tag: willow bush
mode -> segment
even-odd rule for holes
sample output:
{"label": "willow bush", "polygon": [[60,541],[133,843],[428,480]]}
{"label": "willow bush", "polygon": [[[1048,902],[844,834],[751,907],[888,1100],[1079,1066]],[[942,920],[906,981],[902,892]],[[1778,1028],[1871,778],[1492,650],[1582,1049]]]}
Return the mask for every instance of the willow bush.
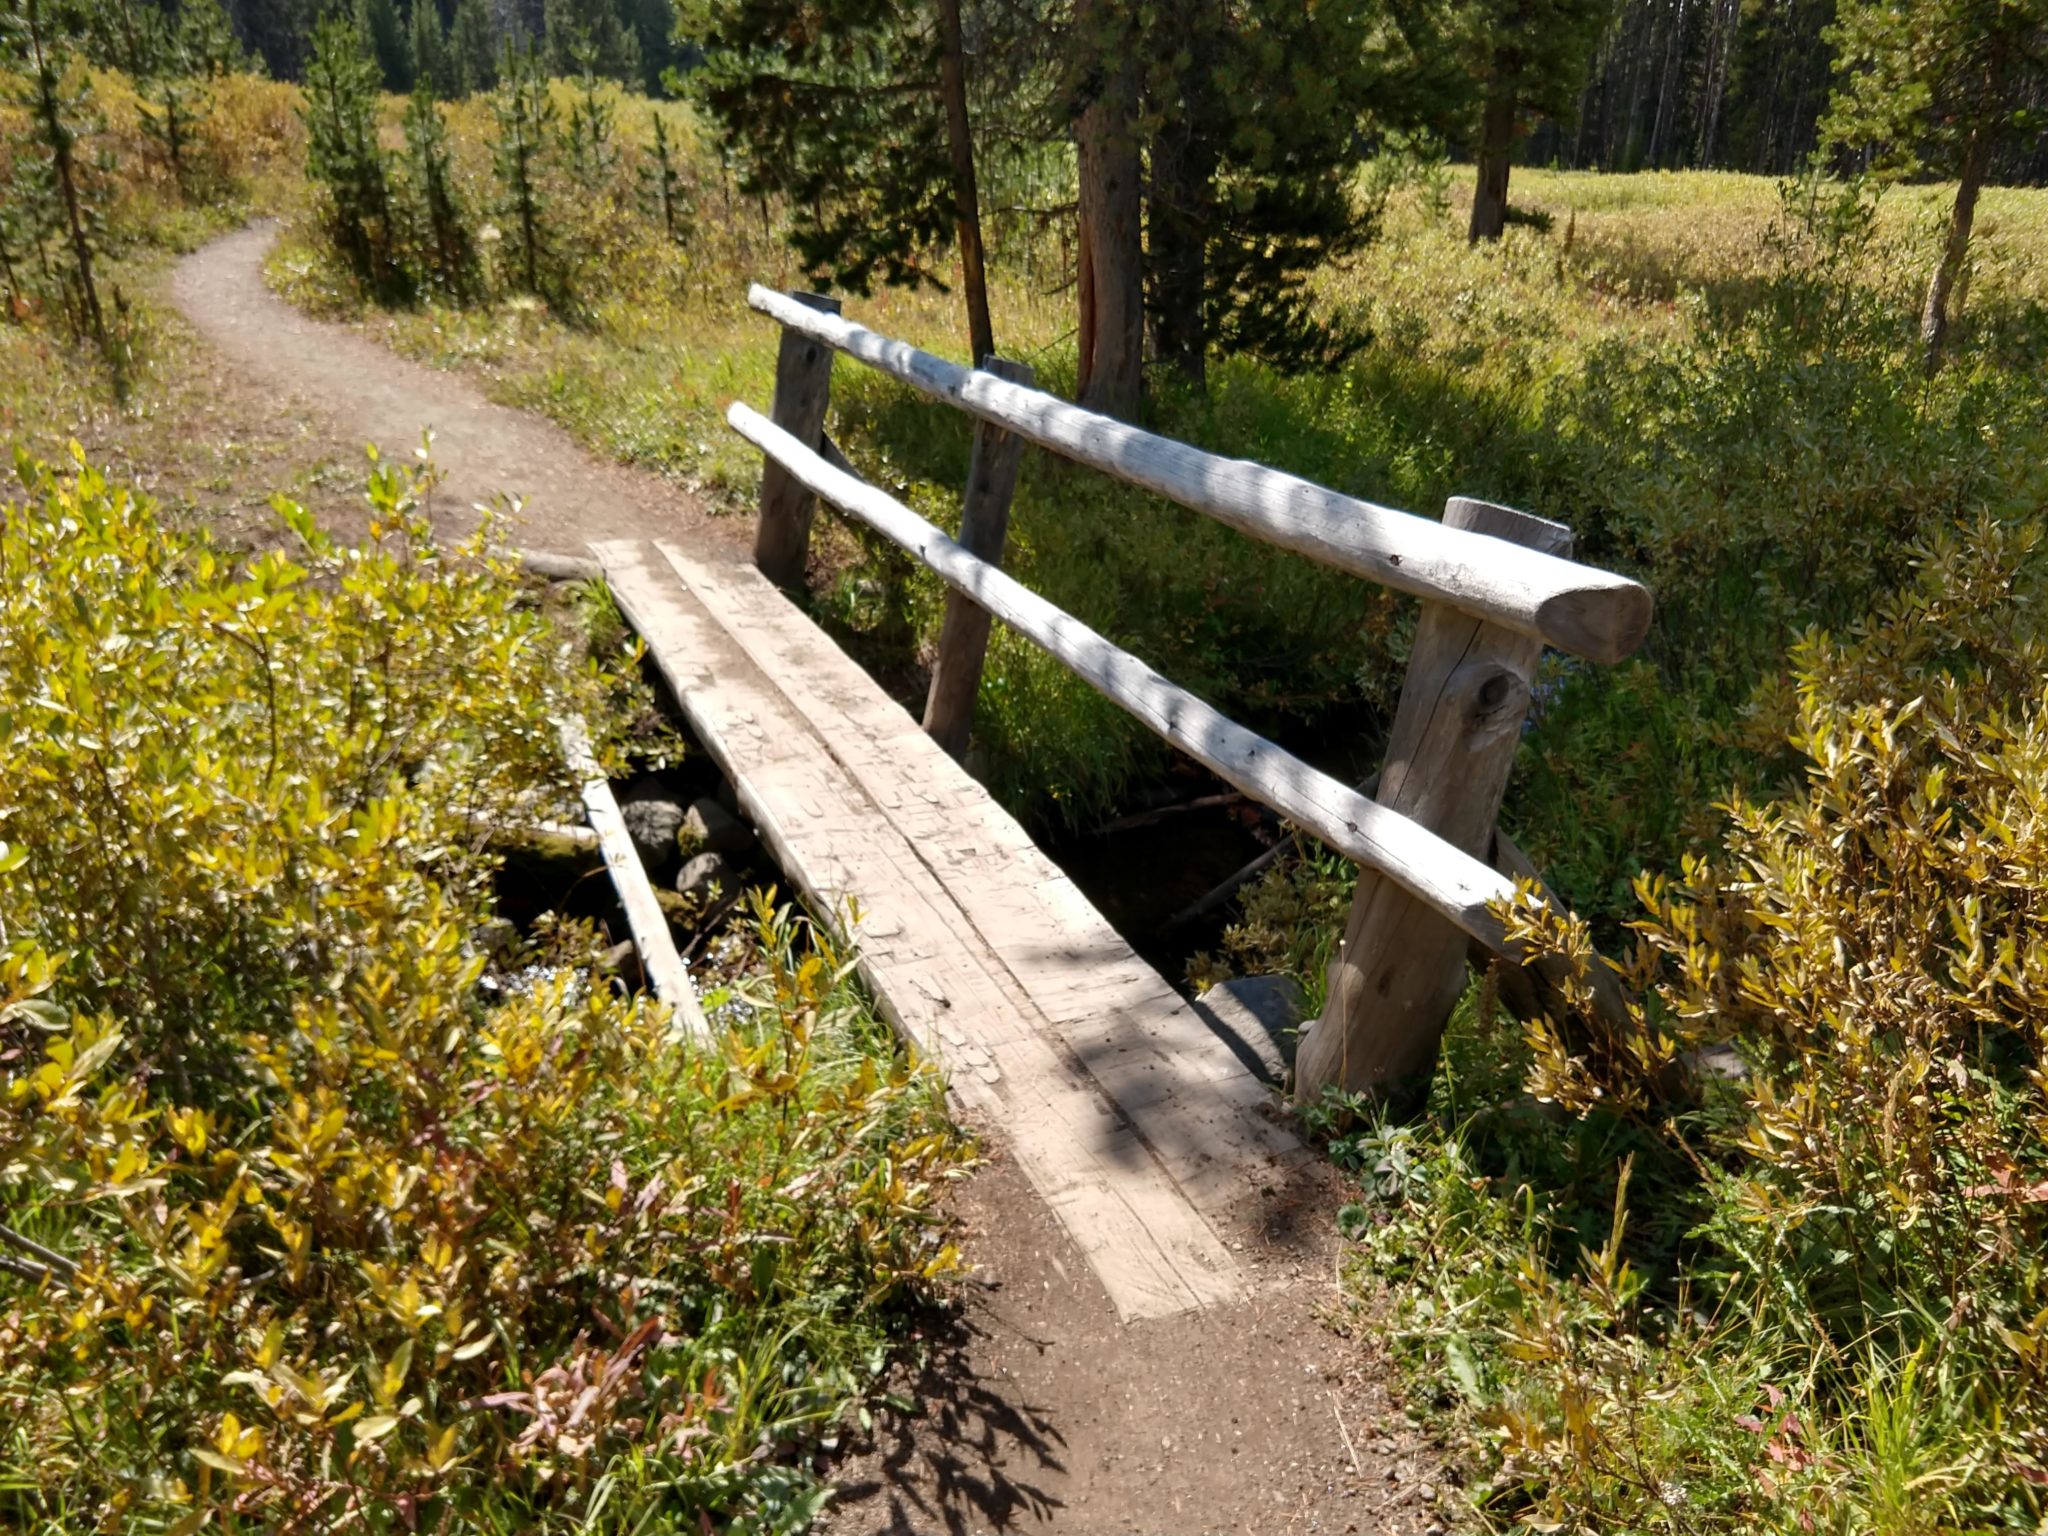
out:
{"label": "willow bush", "polygon": [[741,979],[708,999],[726,1028],[708,1049],[679,1044],[665,1010],[591,980],[592,935],[565,926],[505,963],[490,929],[491,829],[564,791],[551,720],[572,707],[601,720],[613,683],[485,556],[487,530],[459,552],[433,548],[421,508],[431,480],[384,465],[370,479],[370,541],[347,547],[280,502],[296,554],[235,555],[160,523],[153,507],[80,465],[63,472],[23,462],[21,498],[0,509],[0,1526],[23,1531],[579,1530],[601,1516],[642,1530],[791,1529],[824,1497],[790,1449],[831,1425],[886,1359],[891,1311],[955,1262],[931,1211],[935,1189],[965,1158],[925,1079],[899,1062],[849,986],[847,963],[787,910],[756,898]]}
{"label": "willow bush", "polygon": [[[1809,633],[1796,648],[1782,698],[1804,778],[1781,795],[1733,798],[1720,850],[1638,881],[1626,1024],[1598,1024],[1585,996],[1512,1034],[1484,1005],[1461,1021],[1435,1092],[1439,1127],[1369,1130],[1343,1145],[1373,1175],[1349,1221],[1396,1297],[1411,1367],[1450,1386],[1434,1403],[1465,1434],[1481,1508],[1530,1528],[1563,1530],[1912,1532],[2035,1529],[2048,1511],[2048,1274],[2048,655],[2039,642],[2042,518],[1977,519],[1917,549],[1915,575],[1848,634]],[[1584,927],[1530,903],[1512,913],[1511,932],[1566,956],[1582,980],[1595,960]]]}

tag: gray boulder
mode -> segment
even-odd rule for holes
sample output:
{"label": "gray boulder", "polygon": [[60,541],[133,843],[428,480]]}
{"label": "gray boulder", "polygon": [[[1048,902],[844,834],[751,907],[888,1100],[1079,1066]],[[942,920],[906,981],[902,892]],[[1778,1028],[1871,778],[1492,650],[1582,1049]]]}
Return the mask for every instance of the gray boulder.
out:
{"label": "gray boulder", "polygon": [[635,781],[618,798],[622,818],[643,866],[656,875],[664,872],[675,863],[678,852],[678,835],[683,829],[687,812],[660,781],[650,777]]}
{"label": "gray boulder", "polygon": [[705,892],[715,883],[724,881],[728,875],[728,866],[723,855],[716,852],[704,852],[686,861],[676,881],[676,889],[680,895],[690,896]]}
{"label": "gray boulder", "polygon": [[703,797],[692,802],[681,824],[680,845],[689,853],[739,854],[751,847],[755,839],[752,829],[713,797]]}

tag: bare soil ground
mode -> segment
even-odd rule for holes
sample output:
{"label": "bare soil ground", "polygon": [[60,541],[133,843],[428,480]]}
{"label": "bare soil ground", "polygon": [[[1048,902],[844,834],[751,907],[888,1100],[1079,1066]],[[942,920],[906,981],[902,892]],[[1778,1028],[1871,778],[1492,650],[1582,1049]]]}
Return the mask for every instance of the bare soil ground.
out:
{"label": "bare soil ground", "polygon": [[[1230,1235],[1258,1280],[1254,1299],[1237,1308],[1121,1325],[1079,1254],[1003,1152],[1000,1127],[981,1127],[990,1162],[957,1196],[963,1250],[976,1270],[955,1307],[926,1320],[917,1361],[899,1370],[889,1406],[830,1455],[826,1470],[842,1490],[820,1527],[831,1536],[949,1536],[1016,1531],[1078,1536],[1197,1536],[1228,1532],[1422,1535],[1436,1529],[1439,1473],[1429,1447],[1400,1411],[1366,1319],[1348,1311],[1338,1284],[1334,1178],[1273,1198]],[[446,478],[441,514],[459,526],[465,508],[505,492],[526,500],[511,538],[528,546],[575,554],[589,538],[674,537],[706,556],[739,557],[748,531],[661,478],[597,461],[552,423],[489,403],[473,382],[401,359],[347,328],[308,319],[269,293],[261,271],[271,232],[260,226],[223,239],[178,265],[168,293],[194,334],[180,339],[179,373],[155,417],[80,423],[78,435],[98,459],[240,538],[266,539],[268,491],[282,488],[343,529],[361,522],[362,445],[407,455],[430,427]]]}

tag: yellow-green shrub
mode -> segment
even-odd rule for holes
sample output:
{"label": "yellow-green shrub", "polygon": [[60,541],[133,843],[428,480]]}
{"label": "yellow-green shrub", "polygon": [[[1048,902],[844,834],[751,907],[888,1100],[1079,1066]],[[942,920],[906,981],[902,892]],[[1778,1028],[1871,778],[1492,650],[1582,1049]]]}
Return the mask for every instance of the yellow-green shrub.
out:
{"label": "yellow-green shrub", "polygon": [[372,541],[345,548],[281,504],[304,555],[237,558],[160,525],[151,507],[93,475],[23,465],[27,496],[0,511],[0,1425],[0,1526],[22,1530],[552,1529],[597,1518],[780,1530],[820,1502],[813,1479],[777,1452],[833,1419],[879,1368],[889,1305],[953,1264],[930,1212],[934,1189],[963,1159],[924,1079],[898,1064],[848,988],[846,964],[765,899],[756,900],[752,979],[710,1000],[729,1025],[711,1050],[679,1045],[663,1009],[616,996],[584,966],[589,943],[567,932],[516,975],[490,969],[487,830],[558,791],[550,715],[604,702],[555,629],[473,545],[444,555],[425,540],[414,477],[384,467],[371,480]]}
{"label": "yellow-green shrub", "polygon": [[[1457,1387],[1442,1403],[1474,1438],[1490,1508],[1544,1529],[1915,1531],[2035,1528],[2048,1505],[2048,1293],[2041,1256],[2048,1243],[2048,655],[2038,641],[2043,521],[1981,519],[1917,551],[1917,576],[1846,639],[1811,633],[1796,650],[1792,677],[1763,715],[1789,710],[1805,781],[1774,799],[1736,797],[1720,852],[1640,883],[1628,1024],[1603,1028],[1586,1008],[1526,1025],[1519,1052],[1482,1011],[1460,1023],[1436,1103],[1460,1123],[1445,1140],[1414,1131],[1369,1133],[1346,1152],[1364,1167],[1401,1167],[1397,1186],[1351,1214],[1382,1272],[1415,1282],[1400,1305],[1416,1359]],[[1514,931],[1588,964],[1584,929],[1523,907]],[[1523,1096],[1500,1078],[1503,1057],[1523,1075]]]}

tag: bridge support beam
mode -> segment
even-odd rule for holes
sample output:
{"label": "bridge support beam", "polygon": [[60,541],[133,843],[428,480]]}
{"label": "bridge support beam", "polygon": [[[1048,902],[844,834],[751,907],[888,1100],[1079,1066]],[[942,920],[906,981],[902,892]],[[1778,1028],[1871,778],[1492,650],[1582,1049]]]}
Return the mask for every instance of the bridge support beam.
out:
{"label": "bridge support beam", "polygon": [[[1439,602],[1422,608],[1376,799],[1481,860],[1487,859],[1543,648],[1542,641]],[[1302,1041],[1296,1064],[1296,1096],[1307,1102],[1332,1085],[1402,1107],[1426,1090],[1444,1026],[1466,983],[1469,937],[1374,869],[1361,868],[1343,942],[1330,967],[1326,1006]],[[1492,536],[1562,558],[1571,556],[1572,531],[1559,524],[1486,502],[1452,497],[1443,524]]]}
{"label": "bridge support beam", "polygon": [[[755,547],[755,564],[772,582],[792,591],[803,588],[815,497],[770,458],[764,469]],[[828,346],[787,327],[781,333],[771,420],[815,451],[821,446],[834,354]],[[833,315],[841,313],[840,299],[796,292],[788,297],[813,310]]]}

